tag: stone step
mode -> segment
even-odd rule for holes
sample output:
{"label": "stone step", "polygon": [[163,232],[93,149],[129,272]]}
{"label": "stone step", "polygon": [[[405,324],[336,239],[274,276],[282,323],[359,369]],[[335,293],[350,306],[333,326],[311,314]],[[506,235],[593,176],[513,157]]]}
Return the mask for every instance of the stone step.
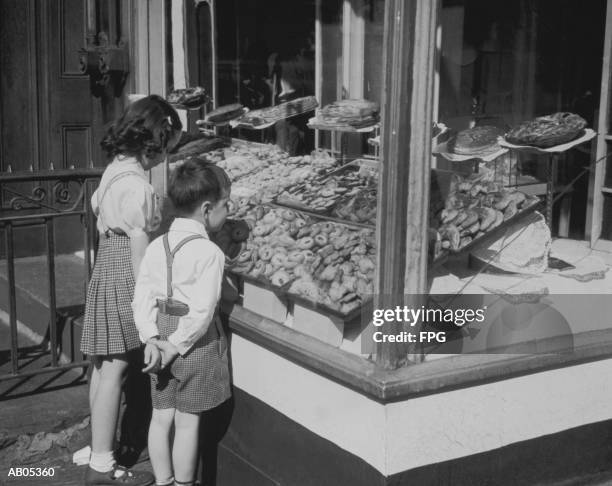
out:
{"label": "stone step", "polygon": [[[48,264],[45,255],[15,259],[15,267],[17,316],[20,348],[26,338],[30,344],[47,344],[49,339],[49,323],[51,319],[49,308],[49,289]],[[82,324],[81,319],[84,307],[86,278],[84,260],[75,255],[59,255],[55,257],[56,319],[58,341],[64,360],[80,361],[83,357],[79,351]],[[9,321],[9,290],[6,259],[0,262],[0,320],[6,326]],[[4,341],[4,348],[8,348],[10,341]]]}

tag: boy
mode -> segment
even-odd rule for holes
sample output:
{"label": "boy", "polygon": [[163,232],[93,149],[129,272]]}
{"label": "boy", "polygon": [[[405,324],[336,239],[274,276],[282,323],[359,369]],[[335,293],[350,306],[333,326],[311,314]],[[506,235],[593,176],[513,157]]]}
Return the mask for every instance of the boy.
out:
{"label": "boy", "polygon": [[[226,255],[209,238],[209,233],[219,231],[227,217],[231,183],[226,173],[221,169],[198,159],[191,159],[175,169],[170,179],[169,195],[177,215],[167,234],[154,240],[147,249],[141,265],[133,300],[134,318],[142,341],[146,343],[144,361],[150,363],[146,370],[157,369],[157,374],[151,374],[151,391],[154,410],[149,431],[149,452],[157,485],[194,485],[197,468],[198,456],[198,436],[200,413],[218,406],[231,396],[226,340],[217,312]],[[170,431],[173,424],[175,428],[174,443],[170,444]]]}

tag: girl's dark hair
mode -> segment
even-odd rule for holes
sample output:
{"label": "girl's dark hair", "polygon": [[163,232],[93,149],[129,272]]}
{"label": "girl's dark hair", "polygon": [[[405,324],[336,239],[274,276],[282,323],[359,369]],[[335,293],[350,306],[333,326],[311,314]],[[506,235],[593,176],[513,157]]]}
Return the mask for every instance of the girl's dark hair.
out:
{"label": "girl's dark hair", "polygon": [[226,172],[215,165],[195,157],[188,160],[174,169],[170,177],[168,196],[172,202],[177,213],[187,215],[192,214],[199,205],[206,201],[215,203],[230,191],[231,182]]}
{"label": "girl's dark hair", "polygon": [[122,115],[110,126],[101,142],[101,146],[110,158],[117,155],[136,156],[143,154],[153,156],[160,153],[167,145],[174,131],[182,130],[182,124],[177,112],[168,102],[158,95],[151,95],[140,99],[128,105]]}

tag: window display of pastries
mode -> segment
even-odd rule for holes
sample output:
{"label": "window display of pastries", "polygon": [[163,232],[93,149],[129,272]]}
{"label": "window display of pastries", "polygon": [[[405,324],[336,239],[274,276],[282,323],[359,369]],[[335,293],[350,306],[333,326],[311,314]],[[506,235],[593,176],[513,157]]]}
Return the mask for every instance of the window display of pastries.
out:
{"label": "window display of pastries", "polygon": [[248,210],[244,217],[251,230],[245,249],[241,252],[233,269],[234,272],[269,282],[274,286],[286,289],[289,293],[298,295],[318,304],[322,304],[345,314],[359,307],[364,297],[372,293],[375,264],[374,231],[369,229],[358,229],[332,222],[316,221],[293,210],[258,206]]}

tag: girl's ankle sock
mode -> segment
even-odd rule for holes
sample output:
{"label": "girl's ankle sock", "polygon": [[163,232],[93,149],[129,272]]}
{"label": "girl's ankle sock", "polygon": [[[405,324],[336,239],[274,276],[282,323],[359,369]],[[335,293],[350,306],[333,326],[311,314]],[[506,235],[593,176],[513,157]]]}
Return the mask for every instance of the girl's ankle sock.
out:
{"label": "girl's ankle sock", "polygon": [[164,480],[156,480],[155,485],[158,486],[172,486],[175,484],[173,476],[169,478]]}
{"label": "girl's ankle sock", "polygon": [[109,472],[114,468],[115,462],[113,451],[107,451],[109,452],[97,453],[93,452],[91,453],[89,466],[96,471],[103,473]]}

